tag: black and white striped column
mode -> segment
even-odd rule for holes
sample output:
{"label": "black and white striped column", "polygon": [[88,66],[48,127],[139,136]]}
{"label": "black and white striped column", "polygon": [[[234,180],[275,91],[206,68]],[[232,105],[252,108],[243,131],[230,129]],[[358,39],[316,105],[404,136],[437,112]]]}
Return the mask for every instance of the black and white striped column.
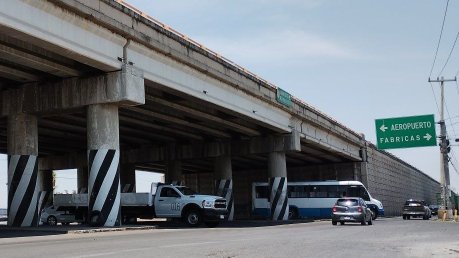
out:
{"label": "black and white striped column", "polygon": [[88,184],[89,184],[89,203],[88,210],[92,212],[100,212],[100,224],[104,226],[120,226],[120,199],[121,195],[120,190],[119,163],[120,154],[119,150],[109,149],[100,149],[98,150],[92,150],[88,151],[89,168],[90,168]]}
{"label": "black and white striped column", "polygon": [[9,115],[7,132],[8,136],[8,219],[7,226],[22,227],[38,226],[38,211],[37,205],[39,192],[38,173],[38,139],[37,118],[32,115],[21,113]]}
{"label": "black and white striped column", "polygon": [[234,217],[234,213],[233,192],[233,184],[232,179],[219,179],[221,180],[216,180],[216,195],[219,196],[224,197],[227,201],[228,213],[227,220],[232,221]]}
{"label": "black and white striped column", "polygon": [[121,225],[121,211],[120,202],[121,196],[119,166],[120,159],[119,140],[119,128],[118,107],[114,104],[98,104],[88,106],[87,119],[88,153],[88,167],[89,171],[88,184],[88,214],[90,225],[97,226],[117,226]]}
{"label": "black and white striped column", "polygon": [[38,202],[39,188],[37,180],[38,172],[38,163],[37,156],[33,155],[10,155],[8,158],[8,220],[8,226],[19,227],[23,227],[38,226],[38,208],[37,206]]}
{"label": "black and white striped column", "polygon": [[288,209],[287,186],[287,177],[275,177],[269,179],[270,202],[271,214],[271,219],[275,221],[280,220],[288,220]]}
{"label": "black and white striped column", "polygon": [[288,215],[289,211],[287,189],[287,172],[285,154],[284,152],[270,152],[268,160],[268,166],[270,198],[271,218],[273,221],[284,220],[288,220]]}
{"label": "black and white striped column", "polygon": [[234,218],[234,212],[233,189],[232,170],[231,155],[222,155],[215,158],[214,169],[214,176],[216,184],[216,195],[220,196],[225,198],[227,202],[227,207],[228,211],[227,220],[232,221]]}

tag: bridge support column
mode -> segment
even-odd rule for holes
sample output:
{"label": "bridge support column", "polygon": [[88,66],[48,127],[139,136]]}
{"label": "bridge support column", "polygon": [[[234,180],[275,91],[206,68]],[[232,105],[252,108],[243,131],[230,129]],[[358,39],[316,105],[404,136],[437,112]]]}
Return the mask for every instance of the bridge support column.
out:
{"label": "bridge support column", "polygon": [[169,160],[167,166],[168,164],[166,178],[166,183],[168,183],[178,185],[182,185],[182,164],[181,160]]}
{"label": "bridge support column", "polygon": [[289,211],[287,191],[287,173],[285,152],[270,152],[268,160],[268,167],[269,187],[270,195],[271,219],[275,221],[280,220],[288,220],[288,215]]}
{"label": "bridge support column", "polygon": [[80,193],[88,193],[88,178],[89,176],[88,171],[88,167],[84,166],[86,167],[81,167],[77,169],[77,192]]}
{"label": "bridge support column", "polygon": [[6,225],[16,227],[23,227],[38,226],[38,211],[37,206],[39,194],[38,169],[38,141],[37,118],[31,115],[21,113],[19,114],[13,114],[8,117],[8,211],[8,221]]}
{"label": "bridge support column", "polygon": [[91,225],[114,226],[120,226],[120,187],[119,164],[120,157],[119,138],[119,129],[118,106],[114,104],[97,104],[95,105],[89,105],[87,111],[87,129],[88,151],[88,159],[89,177],[88,181],[89,191],[88,217]]}
{"label": "bridge support column", "polygon": [[131,193],[136,192],[136,183],[135,166],[131,164],[123,164],[121,165],[120,178],[121,188],[121,192],[127,193]]}
{"label": "bridge support column", "polygon": [[234,215],[233,190],[232,169],[231,157],[228,155],[224,155],[222,156],[215,157],[214,172],[216,195],[226,198],[227,202],[228,211],[228,215],[227,219],[232,222]]}

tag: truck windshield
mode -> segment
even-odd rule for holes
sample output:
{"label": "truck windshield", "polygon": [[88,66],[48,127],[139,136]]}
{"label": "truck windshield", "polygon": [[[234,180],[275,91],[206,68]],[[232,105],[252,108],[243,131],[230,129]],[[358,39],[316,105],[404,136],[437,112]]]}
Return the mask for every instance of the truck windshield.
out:
{"label": "truck windshield", "polygon": [[178,190],[184,195],[196,195],[197,193],[193,190],[187,187],[177,187]]}

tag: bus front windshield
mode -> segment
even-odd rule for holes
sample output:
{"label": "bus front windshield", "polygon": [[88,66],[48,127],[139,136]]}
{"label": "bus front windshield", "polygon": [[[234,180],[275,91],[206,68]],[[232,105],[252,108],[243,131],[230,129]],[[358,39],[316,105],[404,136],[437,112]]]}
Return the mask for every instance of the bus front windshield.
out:
{"label": "bus front windshield", "polygon": [[368,201],[370,200],[369,194],[368,193],[364,187],[360,186],[349,186],[347,189],[347,196],[352,197],[360,197],[365,200]]}

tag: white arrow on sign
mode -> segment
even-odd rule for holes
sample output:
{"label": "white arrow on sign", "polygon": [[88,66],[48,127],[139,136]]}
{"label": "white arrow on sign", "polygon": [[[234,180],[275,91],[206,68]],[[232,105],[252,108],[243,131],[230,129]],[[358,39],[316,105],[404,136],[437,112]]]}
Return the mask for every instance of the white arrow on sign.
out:
{"label": "white arrow on sign", "polygon": [[380,128],[381,131],[386,132],[384,131],[388,129],[388,127],[387,127],[383,124]]}
{"label": "white arrow on sign", "polygon": [[427,132],[425,136],[422,137],[424,138],[428,141],[433,137],[429,134]]}

